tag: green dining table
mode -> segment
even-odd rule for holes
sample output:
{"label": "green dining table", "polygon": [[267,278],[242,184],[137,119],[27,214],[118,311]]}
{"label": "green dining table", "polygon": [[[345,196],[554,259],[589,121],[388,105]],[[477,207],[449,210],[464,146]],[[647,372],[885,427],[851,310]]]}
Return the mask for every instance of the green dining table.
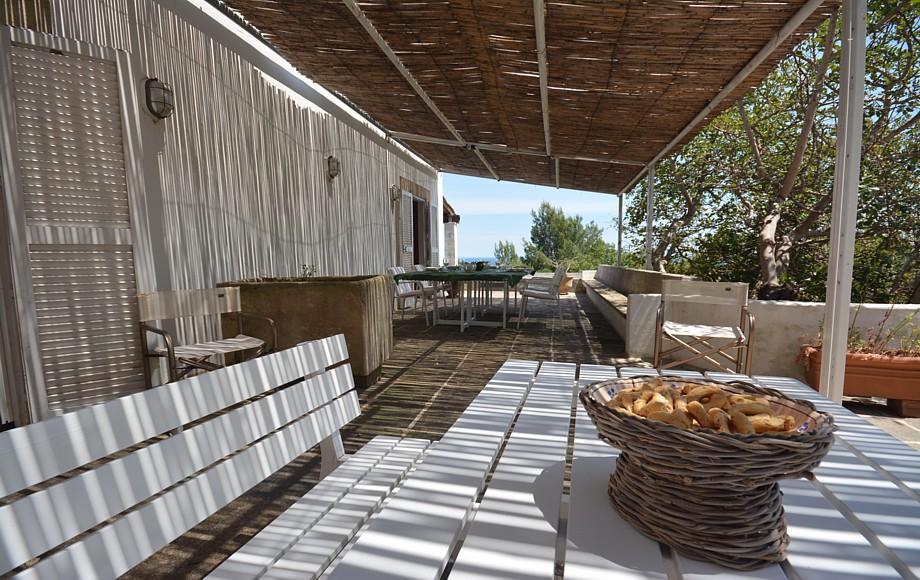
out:
{"label": "green dining table", "polygon": [[[458,299],[460,315],[459,319],[440,318],[437,295],[434,300],[434,319],[436,324],[459,325],[461,333],[470,326],[496,326],[507,327],[510,289],[514,288],[525,278],[533,274],[533,270],[520,269],[508,270],[494,268],[473,271],[433,269],[407,272],[395,276],[396,282],[405,281],[447,283],[455,284],[459,289]],[[492,286],[495,282],[503,285],[502,322],[484,320],[480,318],[492,305]]]}

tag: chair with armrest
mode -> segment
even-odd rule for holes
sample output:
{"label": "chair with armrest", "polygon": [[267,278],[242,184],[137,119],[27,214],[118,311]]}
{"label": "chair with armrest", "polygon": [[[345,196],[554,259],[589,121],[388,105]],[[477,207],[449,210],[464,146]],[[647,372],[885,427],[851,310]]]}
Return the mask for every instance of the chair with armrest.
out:
{"label": "chair with armrest", "polygon": [[[675,280],[663,280],[662,285],[662,295],[656,319],[656,331],[654,357],[654,367],[659,370],[676,367],[694,360],[702,359],[724,371],[750,375],[752,360],[751,351],[755,320],[748,307],[748,284]],[[672,341],[675,345],[664,351],[664,340]],[[667,363],[663,363],[664,358],[683,353]],[[695,323],[705,317],[704,323]]]}
{"label": "chair with armrest", "polygon": [[517,328],[520,328],[521,321],[526,315],[527,304],[531,298],[547,300],[555,300],[557,309],[557,316],[559,312],[560,288],[568,269],[563,264],[556,267],[553,278],[546,278],[534,277],[529,280],[526,285],[520,292],[521,298],[517,324]]}

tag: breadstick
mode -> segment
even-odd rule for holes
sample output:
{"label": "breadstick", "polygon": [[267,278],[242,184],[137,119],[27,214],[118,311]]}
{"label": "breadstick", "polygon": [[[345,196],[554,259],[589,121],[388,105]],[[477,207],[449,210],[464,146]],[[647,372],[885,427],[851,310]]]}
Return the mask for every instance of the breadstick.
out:
{"label": "breadstick", "polygon": [[696,420],[700,427],[711,427],[712,425],[709,415],[703,405],[698,401],[692,401],[686,404],[686,411],[692,418]]}
{"label": "breadstick", "polygon": [[680,395],[675,397],[674,398],[673,402],[675,410],[679,409],[686,412],[688,403],[685,396]]}
{"label": "breadstick", "polygon": [[729,413],[733,430],[737,433],[746,435],[756,433],[750,420],[747,416],[733,408]]}
{"label": "breadstick", "polygon": [[749,402],[736,404],[731,409],[750,416],[765,414],[772,415],[773,411],[769,405],[765,405],[761,403],[756,403]]}
{"label": "breadstick", "polygon": [[713,408],[708,411],[709,418],[713,428],[720,432],[731,433],[730,422],[730,415],[723,410],[718,408]]}
{"label": "breadstick", "polygon": [[727,396],[723,392],[718,392],[711,395],[710,397],[699,400],[707,410],[714,408],[726,409],[730,404]]}
{"label": "breadstick", "polygon": [[748,417],[751,424],[756,432],[759,433],[781,431],[786,430],[786,416],[775,416],[767,414],[759,414]]}
{"label": "breadstick", "polygon": [[669,412],[673,410],[673,408],[670,402],[665,396],[660,393],[654,393],[654,395],[643,408],[643,412],[646,416],[661,411]]}

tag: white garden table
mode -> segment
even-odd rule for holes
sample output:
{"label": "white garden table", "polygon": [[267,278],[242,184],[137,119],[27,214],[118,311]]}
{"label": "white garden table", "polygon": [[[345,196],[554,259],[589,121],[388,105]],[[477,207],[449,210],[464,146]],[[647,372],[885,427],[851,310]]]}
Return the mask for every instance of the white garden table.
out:
{"label": "white garden table", "polygon": [[[614,367],[546,362],[508,361],[442,439],[430,447],[423,459],[325,571],[323,577],[352,580],[385,579],[615,578],[710,579],[749,578],[784,579],[917,578],[920,566],[920,454],[837,404],[831,403],[794,378],[755,377],[756,382],[814,402],[822,410],[834,413],[839,428],[837,442],[811,480],[794,480],[781,483],[791,541],[786,562],[753,572],[740,572],[688,559],[638,533],[618,517],[607,497],[606,485],[618,451],[597,439],[595,428],[575,397],[578,387],[618,375]],[[620,369],[621,376],[647,374],[649,369]],[[739,378],[735,375],[712,375],[716,378]]]}

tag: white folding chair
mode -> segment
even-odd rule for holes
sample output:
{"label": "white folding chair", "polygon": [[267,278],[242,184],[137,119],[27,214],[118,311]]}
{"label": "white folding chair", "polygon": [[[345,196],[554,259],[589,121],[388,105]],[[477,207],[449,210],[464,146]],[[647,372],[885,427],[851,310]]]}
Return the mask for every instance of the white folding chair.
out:
{"label": "white folding chair", "polygon": [[527,284],[520,292],[521,296],[520,307],[518,315],[517,328],[520,328],[521,321],[526,315],[526,310],[529,299],[532,298],[556,301],[557,316],[559,311],[560,288],[568,269],[563,265],[559,265],[556,269],[552,278],[543,278],[535,277],[530,279]]}
{"label": "white folding chair", "polygon": [[[748,284],[675,280],[664,280],[662,284],[662,293],[656,321],[656,331],[654,357],[654,368],[661,370],[678,366],[697,359],[704,359],[725,372],[750,374],[752,359],[752,344],[755,318],[748,309]],[[677,345],[664,351],[664,340],[671,341]],[[679,355],[664,365],[663,358]],[[716,308],[705,308],[707,304]]]}
{"label": "white folding chair", "polygon": [[394,278],[395,290],[394,300],[396,309],[401,312],[401,318],[405,319],[406,304],[407,300],[412,298],[414,307],[418,305],[421,298],[421,307],[424,313],[426,325],[429,324],[427,303],[428,305],[428,298],[434,296],[437,290],[435,286],[425,286],[422,282],[416,281],[395,281],[395,275],[406,273],[406,271],[403,267],[388,267],[387,272]]}

